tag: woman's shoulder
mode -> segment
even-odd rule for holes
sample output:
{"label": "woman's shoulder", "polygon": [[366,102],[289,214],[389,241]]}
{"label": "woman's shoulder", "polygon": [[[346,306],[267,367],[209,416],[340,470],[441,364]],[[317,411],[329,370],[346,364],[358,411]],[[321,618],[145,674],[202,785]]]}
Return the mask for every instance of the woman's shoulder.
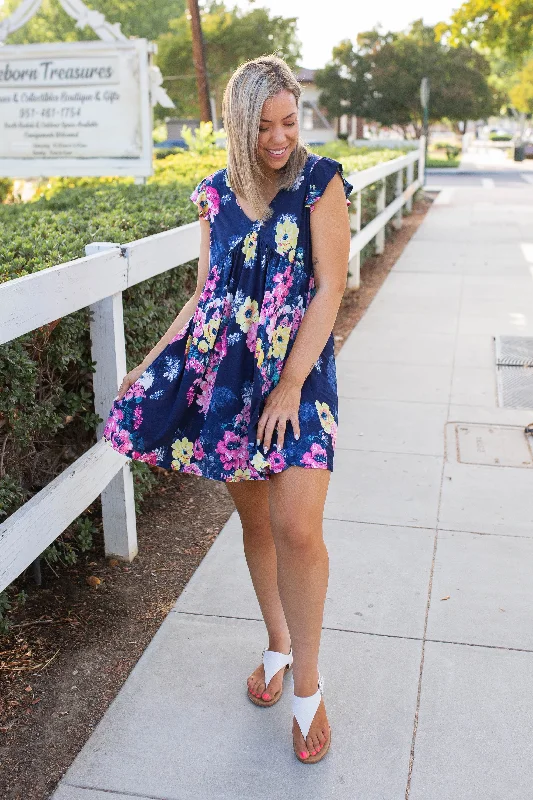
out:
{"label": "woman's shoulder", "polygon": [[353,186],[345,179],[342,163],[330,157],[310,152],[308,158],[306,166],[308,167],[308,184],[306,200],[306,205],[312,209],[317,200],[321,197],[329,183],[335,174],[339,174],[342,179],[345,196],[347,199],[353,190]]}

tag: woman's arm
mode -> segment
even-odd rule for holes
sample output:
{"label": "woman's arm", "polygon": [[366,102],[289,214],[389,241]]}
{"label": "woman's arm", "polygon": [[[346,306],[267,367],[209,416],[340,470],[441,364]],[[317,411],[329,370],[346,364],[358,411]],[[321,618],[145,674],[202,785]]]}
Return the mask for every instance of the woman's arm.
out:
{"label": "woman's arm", "polygon": [[265,453],[270,446],[273,433],[277,425],[277,440],[279,448],[283,446],[286,423],[290,418],[296,438],[299,438],[298,412],[302,385],[323,350],[332,331],[346,285],[351,235],[347,205],[341,177],[337,174],[331,180],[315,205],[310,219],[313,262],[316,291],[303,317],[290,353],[284,366],[278,384],[268,396],[257,430],[258,445],[262,438]]}
{"label": "woman's arm", "polygon": [[191,318],[194,313],[207,278],[209,269],[210,227],[209,220],[200,217],[200,229],[201,233],[200,252],[198,263],[197,283],[194,293],[184,305],[170,326],[158,342],[147,355],[140,364],[125,376],[119,390],[118,399],[121,399],[128,389],[143,373]]}

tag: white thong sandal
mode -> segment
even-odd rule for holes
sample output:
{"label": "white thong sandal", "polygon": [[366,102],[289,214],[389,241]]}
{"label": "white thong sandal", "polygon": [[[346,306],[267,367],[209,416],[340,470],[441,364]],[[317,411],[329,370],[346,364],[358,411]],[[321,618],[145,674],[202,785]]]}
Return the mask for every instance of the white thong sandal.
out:
{"label": "white thong sandal", "polygon": [[[285,667],[283,678],[292,667],[293,660],[292,647],[288,655],[286,654],[264,648],[262,654],[262,662],[264,667],[265,679],[265,691],[273,676],[281,669]],[[278,702],[281,697],[283,690],[283,683],[280,690],[268,701],[256,697],[250,693],[249,688],[247,692],[249,699],[256,705],[265,707],[273,705]]]}
{"label": "white thong sandal", "polygon": [[[293,682],[293,688],[292,705],[293,715],[296,719],[304,740],[305,741],[316,713],[319,707],[324,688],[324,681],[319,671],[317,692],[313,695],[306,697],[299,697],[294,694],[294,679]],[[299,761],[306,764],[316,763],[322,759],[329,749],[331,741],[331,728],[330,726],[327,739],[319,752],[314,755],[309,754],[307,758],[302,758],[293,743],[293,747],[295,754]]]}

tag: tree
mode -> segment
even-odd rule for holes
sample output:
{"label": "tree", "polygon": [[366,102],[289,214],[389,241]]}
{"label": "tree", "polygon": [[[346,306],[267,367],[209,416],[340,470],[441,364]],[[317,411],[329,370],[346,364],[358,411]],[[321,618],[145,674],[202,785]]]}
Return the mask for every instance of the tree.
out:
{"label": "tree", "polygon": [[[223,90],[231,74],[242,62],[274,51],[287,60],[290,66],[294,68],[300,57],[300,43],[296,36],[296,19],[271,16],[265,7],[245,12],[236,7],[229,11],[221,2],[214,2],[202,13],[201,18],[210,89],[214,95],[217,109],[220,113]],[[159,37],[157,62],[166,79],[165,88],[175,103],[177,115],[199,117],[199,111],[195,80],[192,68],[192,44],[189,20],[184,15],[169,22],[169,32]]]}
{"label": "tree", "polygon": [[533,57],[526,64],[522,70],[518,73],[517,78],[518,82],[510,90],[510,97],[513,104],[518,111],[526,114],[533,113]]}
{"label": "tree", "polygon": [[[154,40],[168,29],[168,20],[183,14],[185,10],[185,0],[140,0],[87,0],[86,5],[105,14],[107,20],[112,23],[119,22],[123,33],[127,36],[133,36]],[[57,0],[43,0],[40,10],[20,29],[11,34],[7,44],[20,44],[44,42],[90,40],[95,38],[94,32],[88,27],[81,29],[76,27],[74,21],[63,9]],[[9,15],[21,0],[4,0],[0,13],[0,19]]]}
{"label": "tree", "polygon": [[518,66],[522,64],[526,55],[533,49],[533,5],[530,0],[467,0],[452,15],[450,23],[441,23],[436,29],[439,36],[444,36],[453,47],[462,44],[474,44],[477,48],[496,53],[512,61]]}
{"label": "tree", "polygon": [[[418,138],[422,131],[422,113],[419,90],[423,76],[429,77],[431,89],[430,106],[430,121],[436,121],[446,118],[455,123],[471,118],[476,119],[491,114],[493,97],[487,81],[489,65],[482,55],[466,46],[451,48],[435,40],[434,29],[417,20],[406,33],[380,33],[377,29],[359,36],[352,63],[358,65],[356,70],[345,63],[339,63],[338,56],[327,68],[328,89],[333,99],[331,107],[343,108],[342,99],[349,104],[344,107],[390,127],[400,127],[405,134],[412,130]],[[360,93],[356,103],[352,102],[357,86]]]}
{"label": "tree", "polygon": [[317,87],[322,90],[319,97],[319,102],[331,117],[339,117],[345,114],[351,114],[363,117],[368,94],[368,85],[367,65],[364,56],[357,52],[350,40],[343,40],[339,45],[333,48],[332,59],[322,70],[316,70],[315,79]]}

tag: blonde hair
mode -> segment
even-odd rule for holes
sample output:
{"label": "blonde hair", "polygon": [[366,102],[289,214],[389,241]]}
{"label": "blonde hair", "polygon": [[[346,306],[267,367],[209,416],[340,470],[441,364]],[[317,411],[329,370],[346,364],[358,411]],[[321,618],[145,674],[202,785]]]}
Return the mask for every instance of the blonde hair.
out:
{"label": "blonde hair", "polygon": [[[248,201],[260,219],[270,218],[272,210],[263,198],[259,188],[266,177],[258,157],[257,146],[261,114],[265,101],[284,89],[291,92],[298,103],[301,92],[300,85],[286,62],[276,55],[267,55],[243,63],[232,75],[224,92],[222,109],[224,125],[227,136],[228,161],[227,168],[228,180],[233,191]],[[293,184],[308,158],[308,150],[299,139],[284,168],[279,169],[279,189],[288,188]]]}

